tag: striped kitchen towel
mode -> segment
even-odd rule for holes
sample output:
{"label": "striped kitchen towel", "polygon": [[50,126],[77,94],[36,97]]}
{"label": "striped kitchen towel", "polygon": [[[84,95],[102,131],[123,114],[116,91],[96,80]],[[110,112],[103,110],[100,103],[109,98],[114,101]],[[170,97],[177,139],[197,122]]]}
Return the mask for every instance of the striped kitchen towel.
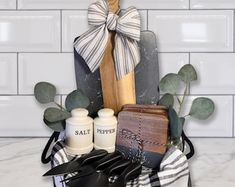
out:
{"label": "striped kitchen towel", "polygon": [[[139,177],[132,181],[128,182],[127,187],[166,187],[189,187],[189,168],[188,161],[185,155],[178,148],[173,147],[168,150],[163,159],[160,165],[159,171],[155,171],[149,168],[143,167],[142,173]],[[52,167],[62,164],[79,157],[79,155],[76,156],[72,155],[68,155],[65,149],[63,140],[58,140],[55,144],[52,150]],[[64,178],[71,177],[71,174],[66,176],[57,176],[53,178],[55,187],[66,187],[66,184],[63,182],[61,182]]]}

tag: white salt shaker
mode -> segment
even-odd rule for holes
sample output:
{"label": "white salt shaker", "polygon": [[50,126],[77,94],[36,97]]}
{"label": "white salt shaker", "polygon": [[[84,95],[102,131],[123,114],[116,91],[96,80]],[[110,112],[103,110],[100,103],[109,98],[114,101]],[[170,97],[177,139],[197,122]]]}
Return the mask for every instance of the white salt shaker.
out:
{"label": "white salt shaker", "polygon": [[93,148],[93,119],[88,116],[88,112],[87,110],[82,108],[80,108],[72,110],[72,117],[66,120],[66,131],[65,129],[66,137],[65,141],[66,143],[66,149],[69,154],[75,155],[89,153]]}
{"label": "white salt shaker", "polygon": [[94,121],[94,148],[97,149],[104,149],[111,153],[115,151],[116,136],[117,126],[117,120],[115,116],[114,115],[114,111],[111,109],[106,108],[104,109],[99,110],[97,119],[96,117]]}

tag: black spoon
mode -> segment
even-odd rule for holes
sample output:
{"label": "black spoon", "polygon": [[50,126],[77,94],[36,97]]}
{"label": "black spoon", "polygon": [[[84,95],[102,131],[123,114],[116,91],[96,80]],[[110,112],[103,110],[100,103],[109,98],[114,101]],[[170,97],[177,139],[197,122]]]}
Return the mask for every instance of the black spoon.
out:
{"label": "black spoon", "polygon": [[91,152],[91,153],[83,155],[83,156],[75,160],[59,165],[53,168],[44,174],[43,176],[47,176],[62,175],[69,173],[72,173],[77,171],[80,167],[98,160],[104,157],[108,154],[106,150],[95,150]]}

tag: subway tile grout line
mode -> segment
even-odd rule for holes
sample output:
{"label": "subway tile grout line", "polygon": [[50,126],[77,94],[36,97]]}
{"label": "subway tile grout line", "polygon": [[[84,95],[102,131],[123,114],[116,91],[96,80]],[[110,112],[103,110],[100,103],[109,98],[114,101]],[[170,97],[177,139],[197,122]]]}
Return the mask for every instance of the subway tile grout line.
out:
{"label": "subway tile grout line", "polygon": [[235,52],[235,12],[233,9],[233,52]]}
{"label": "subway tile grout line", "polygon": [[62,10],[60,10],[60,51],[62,54],[62,42],[63,44],[62,40],[63,42],[62,38],[63,30],[62,24],[63,20],[62,22],[63,17],[62,14]]}
{"label": "subway tile grout line", "polygon": [[147,8],[147,30],[149,30],[149,10]]}
{"label": "subway tile grout line", "polygon": [[[14,9],[10,8],[12,9],[0,9],[0,12],[58,12],[62,9]],[[84,10],[74,9],[74,11],[82,11]]]}
{"label": "subway tile grout line", "polygon": [[[165,51],[161,51],[157,53],[162,54],[168,54],[166,53],[173,54],[189,54],[187,53],[194,54],[198,54],[202,53],[203,54],[209,53],[210,54],[227,54],[225,53],[231,54],[235,54],[235,50],[233,53],[233,51],[227,52],[222,51],[218,52],[212,52],[206,51],[200,52],[196,52],[184,51],[186,52],[180,51],[180,52],[175,51],[163,52]],[[54,54],[62,53],[69,54],[73,54],[73,51],[61,51],[63,52],[57,51],[53,52],[47,51],[42,52],[44,51],[37,52],[39,51],[20,51],[17,53],[22,54],[30,54],[30,53],[34,54],[34,53],[38,54],[42,54],[46,53],[47,55],[47,53],[51,54],[56,53]],[[14,54],[17,52],[11,52],[7,51],[9,52],[0,51],[0,54]]]}
{"label": "subway tile grout line", "polygon": [[[188,61],[190,65],[191,63],[191,55],[189,51],[188,56]],[[189,95],[191,95],[191,83],[189,83]]]}
{"label": "subway tile grout line", "polygon": [[[193,12],[196,11],[194,12],[199,11],[231,11],[235,10],[235,8],[221,9],[186,9],[188,8],[180,9],[149,9],[145,8],[148,10],[153,11],[160,11],[158,12],[163,11],[186,11],[184,12],[191,11]],[[140,10],[139,8],[138,10]]]}
{"label": "subway tile grout line", "polygon": [[[3,97],[8,96],[6,97],[14,96],[12,97],[16,96],[23,97],[34,96],[33,92],[32,94],[0,94],[0,97]],[[66,94],[56,94],[56,97],[65,96],[66,96],[70,93]]]}
{"label": "subway tile grout line", "polygon": [[[199,53],[206,54],[206,53],[213,54],[227,54],[225,53],[231,54],[235,54],[235,50],[234,52],[232,51],[220,51],[216,52],[215,50],[215,52],[209,51],[194,52],[190,51],[160,51],[157,53],[162,54],[168,54],[166,53],[175,54],[189,54],[187,53],[194,54],[198,54],[196,53],[201,54]],[[33,53],[31,54],[36,53],[38,54],[43,53],[41,54],[46,53],[56,53],[54,54],[61,53],[73,53],[73,51],[61,51],[63,52],[57,51],[52,52],[54,51],[20,51],[17,53],[27,53],[25,54],[30,53],[28,54]],[[3,53],[10,54],[14,54],[17,52],[12,52],[8,51],[4,52],[5,51],[0,51],[0,54],[5,54]]]}
{"label": "subway tile grout line", "polygon": [[[164,8],[160,9],[156,8],[141,8],[136,10],[142,10],[159,11],[231,11],[235,10],[235,8],[221,8],[216,9],[210,8],[200,9],[178,8],[179,9],[175,8],[169,9]],[[86,11],[88,10],[84,8],[78,9],[80,8],[72,9],[71,8],[69,9],[54,8],[47,9],[39,8],[41,9],[31,8],[20,8],[20,10],[17,6],[18,9],[16,10],[21,11],[57,11],[61,10],[68,11]],[[0,9],[0,11],[5,11],[3,10],[10,11],[14,11],[17,9]],[[124,10],[126,9],[122,9],[120,10]]]}
{"label": "subway tile grout line", "polygon": [[232,126],[232,136],[235,137],[234,130],[235,132],[235,126],[234,121],[235,123],[234,116],[235,112],[234,108],[235,110],[234,105],[235,105],[234,100],[234,95],[233,98],[233,106],[232,104],[233,108],[232,110],[233,112],[232,119],[233,117],[232,121],[233,125]]}
{"label": "subway tile grout line", "polygon": [[[25,51],[23,52],[0,52],[0,54],[13,54],[17,53],[22,54],[61,54],[61,53],[60,51],[52,52],[29,52]],[[63,51],[65,52],[61,52],[67,54],[73,54],[72,50],[71,52],[69,52]]]}
{"label": "subway tile grout line", "polygon": [[19,54],[17,51],[17,95],[19,95]]}
{"label": "subway tile grout line", "polygon": [[220,53],[223,54],[227,53],[231,54],[235,53],[235,51],[158,51],[158,53],[180,53],[178,54],[183,53],[192,53],[190,54],[199,53],[203,53],[203,54],[207,53],[212,54],[216,54]]}

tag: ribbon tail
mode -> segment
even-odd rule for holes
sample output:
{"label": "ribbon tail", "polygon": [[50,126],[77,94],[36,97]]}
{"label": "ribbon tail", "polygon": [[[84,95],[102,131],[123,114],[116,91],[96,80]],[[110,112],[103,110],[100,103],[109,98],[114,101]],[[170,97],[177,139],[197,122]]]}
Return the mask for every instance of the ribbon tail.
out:
{"label": "ribbon tail", "polygon": [[122,34],[117,33],[115,37],[115,46],[113,56],[114,54],[115,67],[117,79],[120,80],[124,76],[128,74],[133,71],[134,71],[135,68],[140,61],[140,52],[138,44],[136,40],[120,35]]}
{"label": "ribbon tail", "polygon": [[90,29],[79,37],[74,44],[74,47],[78,54],[83,57],[88,66],[91,71],[91,72],[95,72],[97,70],[101,63],[103,59],[108,40],[108,36],[109,36],[107,27],[104,25],[102,25],[98,27],[94,27]]}

